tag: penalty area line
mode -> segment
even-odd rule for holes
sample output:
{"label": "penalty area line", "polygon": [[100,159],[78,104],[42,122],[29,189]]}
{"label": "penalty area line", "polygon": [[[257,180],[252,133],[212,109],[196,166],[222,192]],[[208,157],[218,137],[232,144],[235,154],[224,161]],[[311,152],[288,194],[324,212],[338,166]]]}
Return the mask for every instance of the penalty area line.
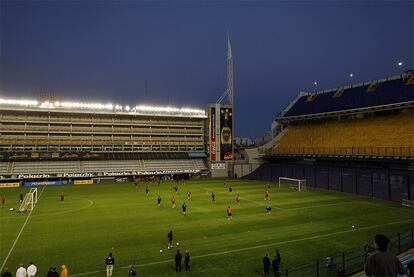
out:
{"label": "penalty area line", "polygon": [[[3,270],[8,260],[22,233],[34,209],[34,206],[33,208],[29,213],[27,217],[16,238],[3,262],[0,269],[0,272],[3,272]],[[44,186],[40,193],[38,199],[36,200],[39,200],[46,186]]]}
{"label": "penalty area line", "polygon": [[[404,220],[400,221],[368,226],[347,230],[330,233],[301,238],[272,243],[260,245],[251,246],[251,247],[238,248],[230,250],[217,252],[206,254],[191,256],[191,259],[205,258],[206,257],[223,255],[232,253],[241,252],[254,249],[266,248],[267,247],[281,245],[303,241],[316,239],[329,237],[348,233],[355,232],[361,230],[366,230],[397,224],[408,222],[413,222],[413,220]],[[135,265],[135,267],[142,267],[160,264],[173,263],[173,259],[168,260],[164,260],[155,262],[152,262]],[[94,271],[74,274],[70,276],[85,276],[98,273],[105,272],[105,270]],[[128,269],[130,266],[121,266],[114,269]]]}

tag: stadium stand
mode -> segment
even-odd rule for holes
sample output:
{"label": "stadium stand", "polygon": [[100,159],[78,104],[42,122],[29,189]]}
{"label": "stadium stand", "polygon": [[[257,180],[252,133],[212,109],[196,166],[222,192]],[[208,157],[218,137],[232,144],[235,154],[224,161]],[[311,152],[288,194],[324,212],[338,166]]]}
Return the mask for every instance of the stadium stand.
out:
{"label": "stadium stand", "polygon": [[402,157],[414,157],[414,138],[413,134],[414,118],[414,111],[411,109],[407,110],[402,110],[401,113],[382,116],[377,116],[373,115],[364,117],[338,120],[329,118],[302,122],[294,122],[287,127],[283,135],[280,139],[277,147],[273,149],[273,154],[292,154],[315,155],[360,155]]}
{"label": "stadium stand", "polygon": [[414,158],[414,138],[413,134],[414,118],[414,100],[413,71],[402,75],[381,80],[373,81],[350,87],[332,89],[325,92],[310,94],[303,94],[292,104],[288,106],[278,119],[283,128],[279,141],[272,150],[272,155],[317,155],[366,156],[404,158]]}
{"label": "stadium stand", "polygon": [[88,103],[24,100],[0,99],[0,180],[20,180],[30,178],[64,178],[85,173],[90,177],[108,176],[114,172],[113,176],[136,176],[142,174],[189,174],[207,171],[206,162],[205,129],[207,116],[204,110],[183,108],[140,106],[129,108],[119,106]]}
{"label": "stadium stand", "polygon": [[336,88],[312,94],[302,92],[280,113],[272,126],[277,126],[279,131],[272,140],[272,146],[264,157],[248,164],[234,165],[237,176],[250,179],[258,179],[277,182],[279,177],[285,177],[297,179],[305,179],[308,188],[318,188],[356,194],[399,202],[414,200],[414,180],[412,166],[414,158],[414,72],[410,71],[401,75],[341,88]]}

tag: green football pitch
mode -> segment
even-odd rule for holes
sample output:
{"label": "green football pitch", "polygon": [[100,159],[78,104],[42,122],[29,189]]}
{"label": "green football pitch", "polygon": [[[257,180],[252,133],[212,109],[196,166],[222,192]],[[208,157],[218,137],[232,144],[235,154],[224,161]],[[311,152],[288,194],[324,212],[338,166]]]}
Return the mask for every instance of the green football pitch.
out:
{"label": "green football pitch", "polygon": [[[135,263],[138,276],[158,276],[175,275],[174,255],[178,248],[182,253],[189,249],[191,256],[191,272],[180,274],[191,276],[258,276],[262,274],[262,258],[267,252],[271,257],[278,248],[282,257],[281,270],[368,243],[377,232],[393,236],[398,232],[408,230],[413,224],[413,210],[395,203],[329,191],[311,189],[299,192],[286,186],[279,187],[271,183],[270,200],[264,200],[266,182],[245,180],[227,180],[227,186],[232,186],[231,194],[223,185],[223,179],[202,179],[180,182],[178,194],[172,190],[173,181],[164,181],[158,186],[156,182],[140,185],[136,188],[132,183],[113,183],[86,185],[69,185],[58,187],[38,187],[39,201],[32,212],[10,212],[8,208],[18,209],[20,192],[29,192],[29,187],[0,189],[0,195],[6,196],[6,205],[0,209],[0,261],[13,271],[21,261],[26,265],[32,260],[38,267],[39,276],[45,276],[49,267],[54,266],[58,268],[65,263],[68,267],[70,276],[105,276],[104,260],[109,252],[113,253],[116,262],[113,276],[127,276],[128,266]],[[174,247],[168,251],[167,232],[171,229],[174,234]],[[228,204],[233,208],[233,219],[228,221],[226,211]],[[174,194],[177,198],[177,207],[172,209],[171,198]],[[182,215],[181,206],[184,200],[187,204],[187,213]],[[156,206],[158,194],[162,197],[161,207]],[[60,204],[60,194],[63,190],[65,195],[64,203]],[[271,214],[267,214],[265,208],[268,204],[272,206]],[[239,206],[236,202],[237,193],[242,198]],[[144,192],[147,184],[150,190],[148,197]],[[193,193],[189,201],[186,194],[188,190]],[[216,196],[215,202],[210,198],[213,190]]]}

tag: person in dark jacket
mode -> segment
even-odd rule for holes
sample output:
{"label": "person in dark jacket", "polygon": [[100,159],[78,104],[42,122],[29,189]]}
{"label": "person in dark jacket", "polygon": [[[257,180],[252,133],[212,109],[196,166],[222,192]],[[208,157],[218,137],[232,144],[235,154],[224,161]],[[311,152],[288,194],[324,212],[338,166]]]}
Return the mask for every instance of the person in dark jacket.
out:
{"label": "person in dark jacket", "polygon": [[405,270],[400,261],[393,253],[387,252],[387,248],[389,240],[386,236],[381,234],[377,234],[374,239],[376,251],[368,257],[365,266],[365,272],[368,277],[375,276],[397,276],[397,273],[401,275],[405,274]]}
{"label": "person in dark jacket", "polygon": [[268,256],[268,255],[267,253],[263,259],[264,273],[264,277],[269,277],[270,268],[270,264],[271,264],[270,260]]}
{"label": "person in dark jacket", "polygon": [[276,254],[273,259],[272,262],[272,266],[274,274],[275,277],[278,277],[280,274],[280,255],[278,251],[278,249],[276,253]]}
{"label": "person in dark jacket", "polygon": [[186,250],[184,261],[185,265],[185,271],[190,271],[190,254],[188,250]]}
{"label": "person in dark jacket", "polygon": [[9,271],[7,267],[4,269],[4,271],[1,276],[2,277],[12,277],[12,273]]}
{"label": "person in dark jacket", "polygon": [[175,260],[176,272],[181,272],[181,268],[182,256],[180,252],[179,251],[178,249],[177,252],[175,256]]}
{"label": "person in dark jacket", "polygon": [[59,277],[59,273],[57,272],[55,267],[50,267],[50,268],[47,274],[47,277]]}

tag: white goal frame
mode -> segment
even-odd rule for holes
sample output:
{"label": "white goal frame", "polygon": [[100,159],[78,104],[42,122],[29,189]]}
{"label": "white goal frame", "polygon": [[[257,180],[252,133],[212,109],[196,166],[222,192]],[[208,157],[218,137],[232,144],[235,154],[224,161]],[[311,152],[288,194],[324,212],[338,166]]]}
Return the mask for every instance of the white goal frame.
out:
{"label": "white goal frame", "polygon": [[279,189],[281,188],[281,182],[282,184],[284,180],[292,182],[297,182],[298,190],[299,192],[304,189],[306,189],[306,180],[304,179],[297,179],[285,177],[279,177],[278,181]]}
{"label": "white goal frame", "polygon": [[32,211],[38,199],[38,195],[37,188],[31,188],[28,194],[27,192],[20,206],[18,211],[20,212],[25,211]]}

